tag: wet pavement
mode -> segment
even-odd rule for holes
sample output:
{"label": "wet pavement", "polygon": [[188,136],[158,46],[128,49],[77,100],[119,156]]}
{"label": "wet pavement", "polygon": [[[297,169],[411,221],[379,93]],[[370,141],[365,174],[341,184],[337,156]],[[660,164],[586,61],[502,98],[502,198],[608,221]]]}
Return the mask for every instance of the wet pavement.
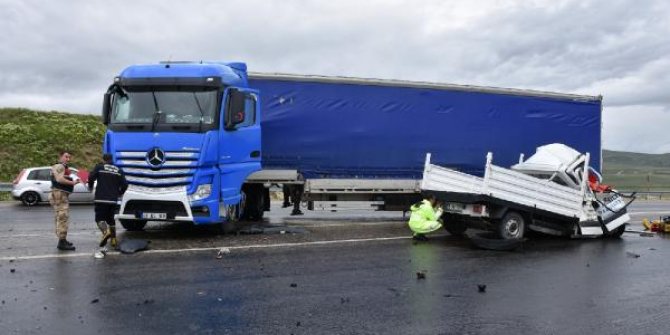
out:
{"label": "wet pavement", "polygon": [[[283,209],[274,208],[263,233],[251,228],[245,235],[218,235],[210,229],[179,225],[150,224],[145,232],[122,233],[120,237],[150,239],[150,250],[128,255],[114,253],[101,260],[92,258],[97,238],[91,206],[72,206],[70,236],[78,250],[63,254],[55,249],[52,214],[48,206],[29,208],[4,203],[0,209],[0,334],[93,334],[165,333],[170,334],[466,334],[667,334],[670,311],[670,268],[666,265],[670,249],[670,240],[658,235],[647,237],[627,232],[622,239],[598,239],[578,240],[534,238],[514,253],[474,249],[468,239],[441,233],[422,243],[411,242],[400,213],[309,213],[301,217],[289,217]],[[632,229],[641,230],[640,218],[670,215],[670,202],[635,202]]]}

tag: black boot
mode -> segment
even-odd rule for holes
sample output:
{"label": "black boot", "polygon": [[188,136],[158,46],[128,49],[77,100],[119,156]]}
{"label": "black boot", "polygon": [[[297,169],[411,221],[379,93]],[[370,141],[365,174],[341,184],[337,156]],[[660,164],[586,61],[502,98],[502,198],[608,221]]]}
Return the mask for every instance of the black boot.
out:
{"label": "black boot", "polygon": [[65,251],[71,251],[75,250],[75,248],[72,244],[68,244],[68,242],[64,239],[59,239],[57,247],[57,249]]}
{"label": "black boot", "polygon": [[426,235],[422,234],[414,234],[413,237],[414,240],[417,241],[427,241],[428,239],[428,237]]}

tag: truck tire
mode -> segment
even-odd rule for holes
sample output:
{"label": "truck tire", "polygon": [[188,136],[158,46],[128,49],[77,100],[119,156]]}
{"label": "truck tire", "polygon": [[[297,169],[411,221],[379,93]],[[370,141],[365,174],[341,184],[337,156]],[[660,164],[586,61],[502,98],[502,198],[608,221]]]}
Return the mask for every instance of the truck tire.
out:
{"label": "truck tire", "polygon": [[463,236],[467,229],[467,225],[463,222],[459,220],[457,216],[453,215],[445,214],[442,217],[444,227],[451,235],[456,236]]}
{"label": "truck tire", "polygon": [[238,232],[241,228],[240,217],[240,212],[239,205],[233,205],[226,207],[226,219],[218,225],[220,233],[225,234],[234,234]]}
{"label": "truck tire", "polygon": [[244,191],[246,195],[245,207],[243,211],[242,218],[243,220],[256,221],[262,221],[264,214],[265,208],[265,204],[264,187],[261,185],[250,185],[247,187],[245,187]]}
{"label": "truck tire", "polygon": [[513,211],[508,211],[503,217],[498,224],[497,231],[498,235],[503,239],[520,239],[524,237],[525,230],[526,226],[524,217],[520,214]]}
{"label": "truck tire", "polygon": [[145,220],[135,220],[121,219],[120,222],[121,224],[124,228],[125,229],[129,231],[142,231],[148,222]]}
{"label": "truck tire", "polygon": [[620,238],[623,234],[625,232],[626,224],[624,224],[609,232],[604,236],[607,238]]}
{"label": "truck tire", "polygon": [[41,200],[39,194],[33,191],[29,191],[23,193],[20,198],[22,202],[25,206],[34,206],[38,204]]}

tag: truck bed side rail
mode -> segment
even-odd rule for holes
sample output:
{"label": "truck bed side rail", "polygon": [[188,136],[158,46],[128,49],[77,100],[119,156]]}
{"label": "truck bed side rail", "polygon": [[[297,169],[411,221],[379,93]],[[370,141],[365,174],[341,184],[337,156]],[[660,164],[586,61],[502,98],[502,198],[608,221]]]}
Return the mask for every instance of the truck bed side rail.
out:
{"label": "truck bed side rail", "polygon": [[422,190],[428,190],[440,192],[475,194],[482,195],[531,208],[535,208],[568,217],[579,217],[582,212],[582,204],[584,197],[581,191],[544,179],[537,178],[512,170],[496,166],[491,163],[492,159],[488,158],[484,178],[474,176],[436,165],[430,164],[430,155],[428,153],[421,186]]}

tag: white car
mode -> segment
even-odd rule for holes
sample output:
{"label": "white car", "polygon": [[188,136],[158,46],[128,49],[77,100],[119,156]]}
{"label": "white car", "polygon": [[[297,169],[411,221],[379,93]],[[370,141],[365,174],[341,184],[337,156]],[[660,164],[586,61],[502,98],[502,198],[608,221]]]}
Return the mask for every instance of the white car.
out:
{"label": "white car", "polygon": [[[20,200],[25,206],[33,206],[43,202],[48,202],[48,197],[51,190],[51,167],[47,166],[43,167],[35,167],[23,169],[13,182],[13,187],[11,192],[12,196],[15,200]],[[74,192],[69,195],[69,202],[93,202],[94,194],[88,190],[88,185],[79,182],[74,188]],[[74,179],[79,179],[78,170],[70,167],[71,175]],[[86,172],[81,175],[87,174]]]}

